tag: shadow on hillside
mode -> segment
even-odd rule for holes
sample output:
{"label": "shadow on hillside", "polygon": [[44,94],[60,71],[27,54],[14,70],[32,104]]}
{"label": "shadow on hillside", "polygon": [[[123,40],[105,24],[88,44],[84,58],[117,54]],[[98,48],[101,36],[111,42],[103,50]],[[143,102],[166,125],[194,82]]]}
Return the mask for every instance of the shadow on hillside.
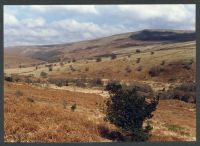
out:
{"label": "shadow on hillside", "polygon": [[125,141],[125,137],[118,131],[110,130],[109,128],[102,125],[100,125],[99,127],[98,125],[98,130],[101,136],[110,140],[115,141]]}

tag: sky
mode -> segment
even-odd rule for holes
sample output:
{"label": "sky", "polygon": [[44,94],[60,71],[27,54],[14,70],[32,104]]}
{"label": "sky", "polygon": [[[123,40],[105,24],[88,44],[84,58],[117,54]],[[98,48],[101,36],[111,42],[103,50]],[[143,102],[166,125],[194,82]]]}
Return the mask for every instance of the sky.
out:
{"label": "sky", "polygon": [[172,4],[170,5],[4,5],[4,47],[11,46],[38,45],[56,44],[80,41],[83,40],[87,40],[115,34],[130,32],[146,29],[170,29],[195,30],[195,26],[196,22],[195,17],[195,5]]}

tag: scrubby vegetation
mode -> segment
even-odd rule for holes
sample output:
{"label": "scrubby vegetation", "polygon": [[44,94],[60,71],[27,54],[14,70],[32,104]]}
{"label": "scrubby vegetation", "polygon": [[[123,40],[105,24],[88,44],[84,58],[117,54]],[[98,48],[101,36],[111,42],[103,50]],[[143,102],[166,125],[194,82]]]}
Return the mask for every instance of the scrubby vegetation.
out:
{"label": "scrubby vegetation", "polygon": [[71,111],[75,112],[73,111],[75,111],[77,107],[76,103],[71,106]]}
{"label": "scrubby vegetation", "polygon": [[111,60],[116,59],[118,57],[114,54],[111,55]]}
{"label": "scrubby vegetation", "polygon": [[137,58],[136,63],[140,63],[141,58]]}
{"label": "scrubby vegetation", "polygon": [[141,52],[140,49],[136,49],[136,53],[140,53]]}
{"label": "scrubby vegetation", "polygon": [[96,62],[101,62],[102,61],[101,57],[98,57],[96,60]]}
{"label": "scrubby vegetation", "polygon": [[48,76],[49,75],[45,72],[43,70],[40,74],[41,77],[43,78],[47,78]]}
{"label": "scrubby vegetation", "polygon": [[[151,132],[152,128],[148,123],[144,128],[143,125],[144,121],[153,117],[152,112],[156,110],[156,107],[158,103],[158,98],[154,98],[152,94],[151,99],[149,103],[146,99],[145,95],[148,90],[142,86],[135,85],[129,86],[123,86],[123,88],[121,84],[111,83],[110,83],[106,86],[106,90],[108,90],[110,94],[110,97],[107,102],[106,117],[105,119],[120,128],[122,132],[126,135],[126,140],[137,141],[144,141],[148,139],[150,135],[150,130]],[[149,93],[153,90],[149,89]]]}
{"label": "scrubby vegetation", "polygon": [[149,71],[149,75],[153,77],[158,76],[160,73],[164,71],[164,68],[162,66],[159,65],[151,67]]}
{"label": "scrubby vegetation", "polygon": [[159,95],[160,99],[175,99],[180,100],[186,102],[192,103],[196,103],[196,86],[194,82],[186,82],[174,88],[170,89],[166,91],[160,92]]}

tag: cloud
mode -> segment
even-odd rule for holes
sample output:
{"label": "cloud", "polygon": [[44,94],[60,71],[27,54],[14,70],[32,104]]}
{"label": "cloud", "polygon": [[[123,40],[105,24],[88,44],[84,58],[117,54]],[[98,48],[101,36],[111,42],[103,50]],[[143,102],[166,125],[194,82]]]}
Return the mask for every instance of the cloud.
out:
{"label": "cloud", "polygon": [[4,44],[7,46],[21,45],[34,44],[46,44],[63,43],[79,41],[88,39],[92,39],[111,35],[120,33],[124,33],[144,29],[156,28],[163,29],[195,29],[195,5],[81,5],[59,5],[50,6],[36,5],[30,6],[6,6],[4,9]]}
{"label": "cloud", "polygon": [[185,21],[189,19],[195,19],[194,17],[190,17],[194,14],[194,9],[193,11],[191,5],[189,10],[188,7],[184,5],[152,5],[154,6],[150,5],[119,5],[118,7],[120,11],[125,13],[129,16],[133,18],[135,17],[138,19],[145,20],[162,19],[166,21],[173,22],[181,22]]}
{"label": "cloud", "polygon": [[22,26],[23,25],[27,27],[33,28],[34,27],[40,27],[45,25],[45,19],[41,18],[43,17],[39,17],[34,19],[31,18],[22,20],[21,24],[22,22]]}
{"label": "cloud", "polygon": [[84,14],[82,13],[87,14],[99,14],[94,5],[47,5],[49,6],[45,5],[34,5],[29,7],[31,8],[31,9],[35,11],[43,12],[44,14],[44,12],[55,11],[70,11],[79,13]]}
{"label": "cloud", "polygon": [[13,15],[8,13],[4,13],[4,26],[15,26],[19,24],[19,22],[17,18]]}

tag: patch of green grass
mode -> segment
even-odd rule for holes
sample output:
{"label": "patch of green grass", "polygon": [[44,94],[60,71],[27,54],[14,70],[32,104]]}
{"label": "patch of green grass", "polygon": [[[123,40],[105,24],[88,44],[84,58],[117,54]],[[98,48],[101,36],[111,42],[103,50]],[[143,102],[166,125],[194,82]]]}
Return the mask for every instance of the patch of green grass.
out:
{"label": "patch of green grass", "polygon": [[179,134],[183,136],[189,136],[191,135],[187,132],[186,131],[187,129],[178,125],[170,124],[165,123],[167,124],[163,125],[167,128],[168,128],[168,130]]}

